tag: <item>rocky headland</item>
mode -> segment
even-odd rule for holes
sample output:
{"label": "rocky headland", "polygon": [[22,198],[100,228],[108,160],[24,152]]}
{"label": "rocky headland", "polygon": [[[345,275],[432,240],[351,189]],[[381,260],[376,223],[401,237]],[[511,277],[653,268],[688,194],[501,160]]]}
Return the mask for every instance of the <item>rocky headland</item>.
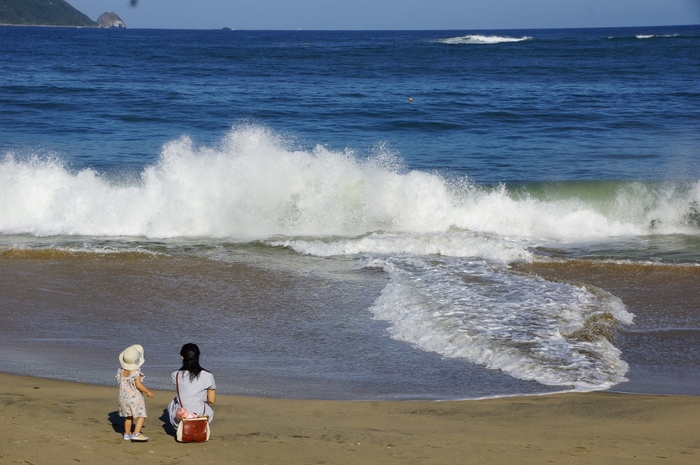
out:
{"label": "rocky headland", "polygon": [[63,0],[0,0],[0,25],[43,26],[95,27],[108,28],[126,28],[125,22],[113,12],[101,14],[97,22],[92,20],[87,16]]}

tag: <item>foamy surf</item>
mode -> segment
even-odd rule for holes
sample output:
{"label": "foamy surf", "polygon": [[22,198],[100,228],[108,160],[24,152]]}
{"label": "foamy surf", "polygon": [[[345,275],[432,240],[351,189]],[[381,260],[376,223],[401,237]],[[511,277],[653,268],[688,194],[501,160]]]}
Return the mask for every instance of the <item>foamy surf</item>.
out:
{"label": "foamy surf", "polygon": [[380,254],[388,256],[399,255],[429,255],[451,257],[478,257],[503,263],[515,261],[532,261],[533,255],[529,250],[529,241],[479,234],[466,231],[447,231],[438,233],[400,233],[376,232],[353,238],[336,238],[314,239],[292,238],[268,241],[270,245],[289,247],[298,253],[324,257],[348,255]]}
{"label": "foamy surf", "polygon": [[371,157],[358,157],[350,151],[338,152],[319,146],[310,151],[290,149],[283,139],[263,127],[246,127],[233,129],[217,146],[196,146],[186,136],[165,145],[157,163],[144,168],[139,177],[127,181],[111,178],[92,169],[71,170],[58,159],[6,155],[0,165],[0,234],[108,236],[125,236],[155,238],[200,237],[239,240],[263,240],[273,237],[355,237],[378,232],[405,233],[407,238],[458,231],[525,240],[529,245],[540,240],[581,241],[659,234],[698,234],[700,230],[700,183],[623,183],[585,186],[577,190],[556,183],[538,191],[474,185],[465,177],[449,177],[403,168],[401,160],[388,150],[380,150]]}
{"label": "foamy surf", "polygon": [[448,358],[459,358],[503,372],[520,379],[533,380],[546,385],[571,386],[579,390],[605,389],[624,381],[628,367],[608,338],[615,325],[632,323],[633,315],[627,312],[620,300],[604,291],[546,281],[540,278],[511,274],[501,267],[481,260],[460,261],[411,257],[411,258],[368,259],[364,266],[381,268],[390,275],[391,280],[371,309],[375,318],[388,321],[391,336],[423,350],[434,352]]}

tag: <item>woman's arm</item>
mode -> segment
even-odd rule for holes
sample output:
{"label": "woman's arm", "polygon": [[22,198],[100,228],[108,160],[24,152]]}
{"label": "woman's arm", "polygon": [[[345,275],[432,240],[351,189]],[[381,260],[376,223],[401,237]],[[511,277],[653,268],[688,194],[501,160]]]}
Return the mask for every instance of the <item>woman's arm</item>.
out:
{"label": "woman's arm", "polygon": [[212,405],[215,404],[216,400],[216,391],[213,389],[207,389],[207,403]]}

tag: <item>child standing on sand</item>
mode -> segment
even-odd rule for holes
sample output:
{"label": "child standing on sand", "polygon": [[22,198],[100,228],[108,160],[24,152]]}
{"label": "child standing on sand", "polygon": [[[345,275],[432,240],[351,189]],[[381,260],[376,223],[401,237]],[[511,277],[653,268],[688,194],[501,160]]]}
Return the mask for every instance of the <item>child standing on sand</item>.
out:
{"label": "child standing on sand", "polygon": [[[144,435],[141,431],[147,416],[143,394],[145,393],[151,399],[154,394],[143,385],[142,380],[145,376],[140,372],[140,368],[144,361],[144,351],[141,345],[132,345],[123,351],[118,357],[122,368],[118,370],[116,377],[119,385],[119,403],[118,416],[125,417],[124,428],[124,440],[143,442],[148,441],[148,437]],[[134,423],[134,430],[131,434],[132,423]]]}

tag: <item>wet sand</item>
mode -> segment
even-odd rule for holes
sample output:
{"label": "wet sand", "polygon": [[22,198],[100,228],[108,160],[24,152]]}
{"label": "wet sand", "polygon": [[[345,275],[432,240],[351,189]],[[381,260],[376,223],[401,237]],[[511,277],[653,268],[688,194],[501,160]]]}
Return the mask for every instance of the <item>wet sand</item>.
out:
{"label": "wet sand", "polygon": [[147,399],[149,415],[144,432],[151,437],[148,443],[133,443],[122,440],[121,421],[116,413],[117,388],[11,375],[0,374],[0,431],[2,439],[0,463],[44,464],[49,463],[115,463],[120,460],[150,464],[190,463],[209,464],[420,464],[477,463],[562,464],[691,464],[700,461],[700,397],[634,395],[604,392],[578,393],[451,402],[383,402],[307,401],[219,396],[209,444],[177,444],[159,418],[174,393],[156,390],[154,399]]}

